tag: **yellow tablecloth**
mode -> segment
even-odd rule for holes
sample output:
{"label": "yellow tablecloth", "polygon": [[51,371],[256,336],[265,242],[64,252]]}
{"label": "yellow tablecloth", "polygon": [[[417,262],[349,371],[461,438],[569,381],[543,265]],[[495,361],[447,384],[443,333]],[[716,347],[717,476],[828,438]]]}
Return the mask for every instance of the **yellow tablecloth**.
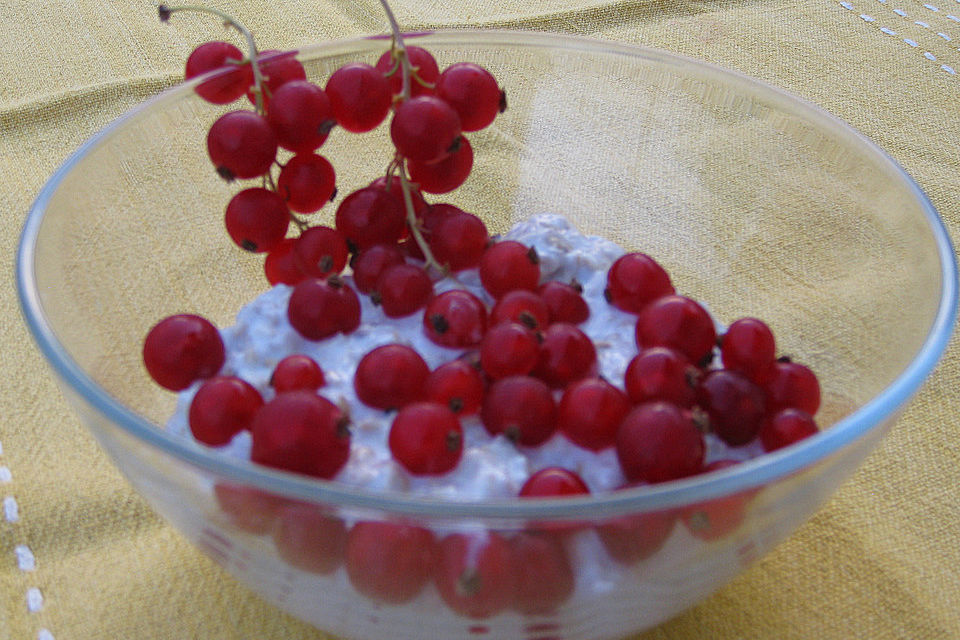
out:
{"label": "yellow tablecloth", "polygon": [[[235,583],[154,515],[111,466],[62,399],[18,315],[12,275],[18,234],[28,207],[43,182],[80,142],[129,108],[179,79],[186,54],[199,42],[224,35],[215,21],[197,18],[161,25],[150,2],[9,0],[0,4],[0,159],[5,183],[0,190],[0,244],[5,261],[0,289],[3,418],[0,422],[0,638],[7,640],[252,638],[315,639],[325,636],[286,616]],[[927,192],[955,236],[960,222],[960,0],[672,0],[477,0],[450,3],[394,0],[396,14],[408,30],[475,26],[568,32],[667,49],[742,71],[810,100],[858,128],[896,158]],[[960,638],[960,446],[956,427],[960,406],[960,361],[955,340],[942,365],[882,446],[816,517],[767,557],[703,604],[641,637],[654,639],[723,638]],[[247,0],[213,4],[244,19],[264,47],[286,49],[321,40],[385,31],[387,24],[376,0],[255,3]]]}

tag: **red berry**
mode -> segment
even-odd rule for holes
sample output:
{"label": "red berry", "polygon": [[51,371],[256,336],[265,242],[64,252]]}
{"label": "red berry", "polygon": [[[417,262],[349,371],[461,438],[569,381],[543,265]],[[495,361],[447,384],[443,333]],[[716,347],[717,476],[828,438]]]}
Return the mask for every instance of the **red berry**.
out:
{"label": "red berry", "polygon": [[315,391],[325,385],[325,379],[322,369],[311,357],[301,354],[294,354],[284,358],[276,365],[270,379],[270,384],[276,393],[297,390],[306,390]]}
{"label": "red berry", "polygon": [[557,407],[552,393],[548,386],[540,380],[527,376],[512,376],[495,381],[488,390],[481,409],[481,419],[488,432],[492,435],[504,434],[511,441],[528,446],[536,446],[547,440],[557,428]]}
{"label": "red berry", "polygon": [[225,213],[225,226],[234,243],[245,250],[258,253],[268,252],[277,246],[284,238],[289,227],[290,217],[286,202],[273,191],[257,187],[243,190],[235,195],[228,204]]}
{"label": "red berry", "polygon": [[402,200],[393,193],[382,187],[375,186],[362,188],[348,195],[341,203],[336,212],[335,219],[335,226],[353,245],[357,249],[362,249],[378,244],[389,244],[396,243],[405,231],[406,215]]}
{"label": "red berry", "polygon": [[351,63],[340,68],[331,75],[325,88],[336,120],[346,130],[356,133],[369,131],[377,127],[385,118],[392,104],[392,94],[389,82],[380,71],[365,63]]}
{"label": "red berry", "polygon": [[437,563],[434,578],[438,592],[449,608],[462,615],[473,618],[484,618],[494,615],[507,608],[513,599],[515,590],[515,569],[509,544],[502,536],[492,531],[482,535],[471,535],[460,533],[451,534],[442,539],[438,546]]}
{"label": "red berry", "polygon": [[491,311],[490,318],[491,325],[496,325],[505,322],[514,322],[532,329],[545,329],[550,323],[551,316],[546,303],[541,296],[533,292],[521,289],[508,292],[497,301]]}
{"label": "red berry", "polygon": [[463,447],[463,432],[460,422],[454,412],[446,406],[431,402],[415,402],[402,407],[393,420],[388,439],[389,448],[394,458],[409,472],[416,475],[441,475],[454,469],[461,458]]}
{"label": "red berry", "polygon": [[447,406],[457,415],[470,415],[479,411],[484,392],[484,382],[478,369],[463,360],[459,359],[442,364],[429,374],[424,384],[425,400],[438,403]]}
{"label": "red berry", "polygon": [[819,382],[815,374],[807,367],[798,363],[785,360],[775,362],[765,374],[761,383],[767,398],[767,410],[772,413],[785,408],[794,408],[802,410],[811,415],[815,415],[820,406],[821,394]]}
{"label": "red berry", "polygon": [[506,240],[488,246],[480,261],[479,272],[483,287],[495,298],[499,298],[510,291],[520,289],[535,291],[538,287],[540,276],[539,259],[535,250],[518,242]]}
{"label": "red berry", "polygon": [[425,218],[425,226],[429,232],[429,244],[431,251],[438,262],[454,271],[477,267],[489,241],[489,235],[486,227],[479,217],[447,205],[433,205],[428,211],[429,218]]}
{"label": "red berry", "polygon": [[296,239],[293,251],[293,259],[298,271],[306,277],[317,278],[324,278],[341,272],[346,265],[349,253],[346,239],[339,231],[325,226],[315,226],[307,229]]}
{"label": "red berry", "polygon": [[716,330],[711,318],[704,308],[692,299],[677,295],[668,295],[659,298],[646,306],[639,316],[636,327],[636,339],[638,346],[642,349],[655,346],[664,346],[672,348],[682,353],[694,364],[703,364],[711,358],[716,341]]}
{"label": "red berry", "polygon": [[[386,177],[382,176],[371,182],[369,186],[385,189],[391,194],[395,196],[403,203],[403,197],[402,182],[399,176],[393,174],[388,187]],[[420,192],[415,185],[408,181],[408,185],[415,213],[419,213],[428,207],[428,205]]]}
{"label": "red berry", "polygon": [[289,565],[308,572],[324,575],[329,574],[336,570],[343,562],[347,536],[347,529],[342,519],[326,514],[324,510],[315,505],[294,503],[282,507],[278,513],[276,527],[273,531],[273,540],[279,554]]}
{"label": "red berry", "polygon": [[596,378],[588,378],[570,384],[564,392],[558,408],[558,428],[569,440],[586,449],[598,451],[614,445],[618,428],[631,407],[626,394],[606,381]]}
{"label": "red berry", "polygon": [[425,306],[433,294],[433,283],[427,272],[421,267],[403,262],[385,268],[378,278],[375,290],[375,299],[380,305],[387,317],[396,318],[411,315]]}
{"label": "red berry", "polygon": [[263,404],[263,400],[259,392],[247,382],[235,376],[216,376],[203,382],[191,402],[188,414],[188,419],[191,432],[198,441],[211,446],[218,446],[228,444],[237,433],[248,428],[257,412]]}
{"label": "red berry", "polygon": [[466,348],[476,346],[480,343],[486,330],[487,322],[487,311],[482,301],[474,295],[465,290],[455,289],[436,295],[426,306],[423,320],[425,333],[432,342],[441,346],[455,348]]}
{"label": "red berry", "polygon": [[511,322],[498,324],[488,330],[480,345],[480,364],[485,373],[494,379],[515,375],[525,375],[531,372],[538,361],[540,353],[540,343],[536,333],[523,325]]}
{"label": "red berry", "polygon": [[568,284],[556,281],[549,281],[539,287],[537,293],[544,302],[548,310],[552,322],[562,322],[572,324],[581,324],[589,318],[590,310],[586,302],[582,297],[579,285]]}
{"label": "red berry", "polygon": [[807,412],[793,408],[786,408],[772,415],[763,423],[759,432],[759,437],[765,451],[770,452],[788,446],[817,433],[818,428],[813,418]]}
{"label": "red berry", "polygon": [[696,389],[700,374],[700,370],[690,364],[686,357],[676,350],[665,347],[652,347],[644,350],[631,360],[626,369],[624,382],[626,391],[631,401],[636,404],[656,400],[663,400],[684,408],[692,407],[696,399]]}
{"label": "red berry", "polygon": [[775,341],[773,333],[766,324],[755,318],[741,318],[732,323],[722,337],[720,343],[720,350],[722,362],[725,368],[741,373],[756,382],[775,361]]}
{"label": "red berry", "polygon": [[510,539],[511,554],[516,575],[516,591],[512,603],[512,608],[524,615],[543,615],[551,613],[568,600],[574,591],[575,581],[573,569],[570,559],[561,542],[557,536],[540,533],[521,532]]}
{"label": "red berry", "polygon": [[257,177],[266,173],[275,161],[277,150],[277,141],[272,129],[265,118],[251,111],[240,110],[230,112],[220,117],[211,127],[207,136],[208,154],[219,175],[228,181]]}
{"label": "red berry", "polygon": [[[693,536],[705,540],[714,540],[727,536],[738,528],[743,521],[747,505],[753,493],[737,493],[684,507],[680,514],[681,520]],[[732,460],[718,460],[704,467],[704,473],[727,468],[739,464]]]}
{"label": "red berry", "polygon": [[278,88],[270,101],[267,119],[276,134],[279,146],[296,153],[309,153],[322,146],[336,122],[327,95],[319,86],[304,80],[293,80]]}
{"label": "red berry", "polygon": [[380,244],[363,249],[356,253],[351,262],[354,280],[357,290],[363,293],[369,293],[373,291],[380,275],[388,267],[404,263],[404,255],[396,244],[389,245]]}
{"label": "red berry", "polygon": [[400,344],[388,344],[373,349],[360,360],[354,376],[354,388],[359,399],[366,405],[380,409],[391,410],[397,409],[423,398],[423,385],[429,373],[429,368],[421,356],[411,347]]}
{"label": "red berry", "polygon": [[421,191],[434,194],[441,194],[450,192],[462,185],[466,180],[472,169],[474,157],[472,147],[467,139],[461,135],[454,150],[442,158],[431,162],[425,162],[410,160],[407,165],[411,180],[416,183]]}
{"label": "red berry", "polygon": [[348,419],[338,407],[328,400],[310,391],[291,391],[278,395],[262,407],[255,417],[251,426],[252,437],[251,460],[259,464],[326,479],[333,478],[346,463],[349,456],[351,439],[348,427]]}
{"label": "red berry", "polygon": [[530,476],[519,491],[519,497],[553,497],[574,495],[589,494],[589,489],[581,477],[572,471],[561,467],[546,467]]}
{"label": "red berry", "polygon": [[504,103],[503,94],[492,74],[482,67],[473,63],[462,62],[451,65],[440,74],[436,84],[436,94],[450,105],[458,113],[464,131],[474,131],[482,129],[492,123]]}
{"label": "red berry", "polygon": [[756,438],[766,411],[765,400],[762,390],[743,376],[730,370],[714,370],[707,374],[700,383],[698,390],[698,404],[708,413],[711,429],[722,439],[733,447],[745,444]]}
{"label": "red berry", "polygon": [[277,179],[277,189],[291,210],[301,213],[311,213],[318,210],[331,200],[335,193],[336,176],[334,168],[328,160],[322,156],[307,152],[293,156],[282,168]]}
{"label": "red berry", "polygon": [[267,254],[264,264],[264,270],[266,278],[271,285],[284,284],[293,285],[303,279],[304,275],[296,265],[293,252],[297,240],[293,238],[285,238],[279,243]]}
{"label": "red berry", "polygon": [[[257,59],[264,81],[263,105],[269,109],[273,96],[281,87],[290,82],[306,80],[306,73],[304,67],[296,58],[296,51],[290,51],[266,50],[258,54]],[[252,86],[247,90],[247,96],[251,103],[255,104],[255,98]]]}
{"label": "red berry", "polygon": [[[411,96],[429,94],[433,92],[433,86],[440,74],[436,60],[429,52],[420,47],[414,46],[405,46],[406,54],[413,71],[410,80],[410,88]],[[392,49],[384,53],[378,60],[376,68],[388,78],[393,94],[400,94],[402,90],[402,71]]]}
{"label": "red berry", "polygon": [[199,75],[219,69],[230,70],[198,85],[195,90],[205,101],[215,104],[227,104],[243,95],[253,80],[252,70],[249,64],[243,62],[245,58],[240,49],[230,43],[215,41],[201,44],[191,53],[186,62],[185,77],[188,80]]}
{"label": "red berry", "polygon": [[287,502],[279,496],[264,492],[258,489],[241,485],[218,483],[214,485],[214,496],[221,511],[226,514],[231,525],[241,530],[258,535],[269,533],[274,528],[277,516],[280,510]]}
{"label": "red berry", "polygon": [[431,95],[424,95],[403,101],[396,109],[390,128],[391,138],[398,152],[410,161],[421,163],[428,163],[440,161],[458,149],[462,142],[460,120],[455,110],[442,100]]}
{"label": "red berry", "polygon": [[288,318],[291,325],[307,340],[320,340],[338,333],[350,334],[360,325],[360,303],[356,293],[339,278],[333,276],[327,279],[308,278],[298,283],[291,294],[288,306]]}
{"label": "red berry", "polygon": [[172,391],[182,391],[197,380],[211,377],[219,371],[225,360],[224,346],[218,330],[206,319],[196,315],[182,314],[168,317],[162,320],[150,330],[144,341],[143,360],[148,373],[157,384]]}
{"label": "red berry", "polygon": [[663,402],[654,402],[641,405],[635,408],[626,416],[617,433],[616,450],[624,474],[628,480],[656,483],[685,477],[699,473],[702,469],[705,450],[703,437],[691,419],[687,417],[674,405]]}
{"label": "red berry", "polygon": [[646,254],[638,253],[628,253],[616,260],[608,271],[606,295],[611,304],[622,310],[633,313],[640,313],[647,304],[663,296],[673,294],[675,290],[666,271],[654,260]]}
{"label": "red berry", "polygon": [[597,531],[606,550],[613,559],[625,565],[632,565],[653,555],[663,546],[675,527],[677,515],[675,510],[642,513],[623,517],[604,523],[597,527]]}
{"label": "red berry", "polygon": [[432,532],[416,526],[389,522],[363,521],[354,525],[348,534],[345,558],[346,572],[351,583],[358,592],[372,599],[390,604],[401,604],[416,597],[430,579],[434,569],[436,542]]}
{"label": "red berry", "polygon": [[562,323],[553,323],[544,331],[537,365],[532,374],[543,380],[552,387],[561,388],[573,381],[597,375],[597,358],[596,349],[589,337],[574,325]]}

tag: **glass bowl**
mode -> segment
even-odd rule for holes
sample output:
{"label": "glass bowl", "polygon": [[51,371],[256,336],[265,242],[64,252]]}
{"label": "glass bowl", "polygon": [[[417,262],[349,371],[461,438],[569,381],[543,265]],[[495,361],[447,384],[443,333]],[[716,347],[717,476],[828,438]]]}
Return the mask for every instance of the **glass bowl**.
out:
{"label": "glass bowl", "polygon": [[[446,64],[469,59],[492,70],[508,93],[509,109],[487,130],[471,135],[476,157],[472,177],[454,193],[441,197],[481,216],[494,233],[543,210],[564,214],[580,229],[654,256],[669,271],[678,291],[705,303],[721,324],[747,315],[765,319],[777,335],[779,349],[815,369],[822,385],[821,432],[799,443],[715,473],[587,497],[475,502],[419,498],[353,488],[256,466],[221,454],[164,429],[176,399],[152,383],[141,364],[142,339],[157,320],[175,313],[200,313],[225,328],[242,305],[267,288],[260,260],[235,248],[223,232],[222,208],[238,187],[215,176],[205,152],[206,129],[225,108],[202,103],[188,82],[148,101],[87,141],[46,183],[27,218],[18,255],[17,282],[25,319],[66,394],[103,448],[155,509],[233,574],[276,605],[332,634],[353,638],[615,638],[658,624],[705,597],[787,536],[815,511],[876,445],[942,355],[955,320],[957,283],[953,249],[937,214],[920,189],[887,155],[848,126],[810,104],[736,73],[657,50],[530,32],[434,32],[409,38]],[[456,531],[473,553],[494,538],[510,541],[506,563],[523,565],[497,607],[449,607],[429,574],[431,543]],[[321,151],[338,166],[338,187],[343,195],[381,175],[392,155],[385,125],[363,137],[336,130]],[[369,38],[313,45],[298,52],[310,79],[321,82],[347,61],[375,62],[390,41]],[[460,591],[508,589],[482,571],[453,584]],[[312,219],[331,225],[330,205]],[[365,542],[343,548],[363,528]]]}

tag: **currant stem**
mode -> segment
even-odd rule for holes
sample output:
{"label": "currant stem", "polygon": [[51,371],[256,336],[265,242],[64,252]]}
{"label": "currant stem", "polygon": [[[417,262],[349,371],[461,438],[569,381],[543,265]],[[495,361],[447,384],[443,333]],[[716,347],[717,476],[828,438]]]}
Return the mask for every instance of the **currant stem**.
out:
{"label": "currant stem", "polygon": [[407,55],[405,43],[402,36],[400,28],[395,16],[386,0],[379,0],[382,6],[390,23],[394,46],[397,51],[397,57],[401,67],[402,86],[400,96],[402,100],[410,99],[411,94],[411,84],[410,84],[412,69]]}
{"label": "currant stem", "polygon": [[225,24],[234,28],[243,36],[247,44],[249,57],[253,73],[255,86],[253,91],[255,98],[257,112],[262,114],[264,110],[263,97],[263,89],[264,81],[258,61],[256,44],[252,34],[245,26],[233,17],[226,13],[216,9],[197,5],[184,5],[170,6],[162,4],[157,8],[162,21],[167,21],[173,13],[183,11],[205,13],[221,18]]}
{"label": "currant stem", "polygon": [[401,165],[398,172],[400,180],[402,193],[407,214],[407,222],[413,236],[424,256],[427,270],[432,268],[441,274],[446,275],[446,268],[439,264],[429,247],[421,232],[416,216],[413,204],[410,185],[406,175],[405,167]]}

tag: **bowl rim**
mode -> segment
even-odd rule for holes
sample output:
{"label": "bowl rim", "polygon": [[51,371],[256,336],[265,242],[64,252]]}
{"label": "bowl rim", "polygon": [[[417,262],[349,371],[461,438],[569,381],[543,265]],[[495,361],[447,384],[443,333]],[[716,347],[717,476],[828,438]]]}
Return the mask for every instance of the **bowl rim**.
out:
{"label": "bowl rim", "polygon": [[[941,292],[937,311],[923,344],[903,371],[876,396],[826,430],[789,447],[710,474],[590,496],[555,499],[501,499],[478,502],[460,502],[352,487],[255,465],[229,457],[173,435],[121,404],[89,377],[60,344],[45,318],[34,278],[35,245],[49,200],[79,161],[136,115],[192,91],[194,86],[220,73],[215,71],[174,86],[136,106],[87,139],[56,170],[41,189],[25,220],[16,256],[16,284],[22,315],[43,356],[64,384],[108,420],[142,443],[223,479],[299,500],[427,518],[526,519],[569,519],[598,518],[663,509],[747,490],[798,472],[825,459],[879,427],[915,394],[946,350],[957,318],[958,285],[956,256],[947,229],[928,197],[902,167],[875,143],[832,114],[810,102],[760,80],[708,62],[654,48],[573,35],[512,30],[458,29],[408,34],[408,39],[445,43],[494,45],[500,43],[536,48],[583,49],[645,59],[650,62],[695,69],[701,74],[722,75],[725,81],[771,100],[790,105],[791,109],[823,129],[852,140],[881,163],[889,165],[920,206],[928,228],[934,239],[940,260]],[[297,49],[298,54],[319,55],[341,49],[360,52],[386,36],[379,34],[317,43]]]}

